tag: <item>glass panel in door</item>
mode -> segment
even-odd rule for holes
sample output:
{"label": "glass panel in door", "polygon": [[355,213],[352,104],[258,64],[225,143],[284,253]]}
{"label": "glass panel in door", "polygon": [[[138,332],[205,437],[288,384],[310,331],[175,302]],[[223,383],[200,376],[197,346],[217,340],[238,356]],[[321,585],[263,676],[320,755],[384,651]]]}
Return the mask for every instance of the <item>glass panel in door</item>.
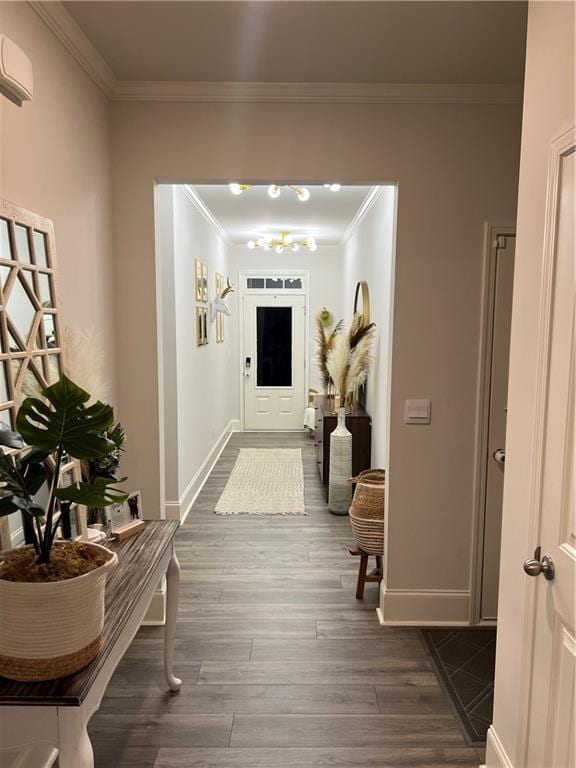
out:
{"label": "glass panel in door", "polygon": [[257,387],[292,387],[292,307],[267,307],[257,306],[256,344],[257,350]]}

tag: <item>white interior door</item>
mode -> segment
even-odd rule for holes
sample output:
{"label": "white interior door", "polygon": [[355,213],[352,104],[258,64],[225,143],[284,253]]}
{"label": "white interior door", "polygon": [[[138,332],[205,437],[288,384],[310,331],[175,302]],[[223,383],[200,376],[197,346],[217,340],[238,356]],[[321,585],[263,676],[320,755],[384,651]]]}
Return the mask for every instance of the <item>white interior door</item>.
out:
{"label": "white interior door", "polygon": [[244,374],[244,427],[249,430],[287,430],[302,429],[305,403],[305,296],[301,294],[280,296],[272,294],[251,295],[243,296],[244,328],[243,360]]}
{"label": "white interior door", "polygon": [[568,143],[564,137],[564,149],[558,153],[557,174],[551,178],[553,216],[549,222],[546,260],[551,277],[550,306],[544,313],[550,324],[542,350],[542,407],[541,430],[537,424],[535,439],[541,453],[540,484],[538,498],[540,524],[539,549],[532,560],[525,562],[525,571],[536,578],[534,642],[530,683],[526,765],[530,768],[573,768],[576,764],[575,735],[576,647],[576,542],[575,450],[575,369],[576,365],[575,334],[576,289],[575,280],[575,170],[574,131],[570,131]]}
{"label": "white interior door", "polygon": [[490,363],[489,414],[486,466],[486,481],[481,600],[481,619],[490,620],[497,618],[502,518],[508,380],[515,248],[515,236],[498,236],[498,245],[496,249],[492,335],[492,350]]}

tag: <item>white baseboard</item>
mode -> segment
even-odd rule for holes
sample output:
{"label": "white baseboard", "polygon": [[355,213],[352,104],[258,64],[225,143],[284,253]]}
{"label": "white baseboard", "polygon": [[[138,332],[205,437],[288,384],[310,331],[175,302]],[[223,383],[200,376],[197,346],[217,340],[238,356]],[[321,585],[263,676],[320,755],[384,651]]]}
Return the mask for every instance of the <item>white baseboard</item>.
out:
{"label": "white baseboard", "polygon": [[485,768],[515,768],[503,745],[493,725],[491,725],[487,733],[487,742],[486,749]]}
{"label": "white baseboard", "polygon": [[385,626],[469,626],[470,592],[466,590],[414,590],[394,589],[388,588],[382,581],[380,595],[380,606],[377,612],[381,624]]}
{"label": "white baseboard", "polygon": [[178,501],[169,501],[165,502],[166,519],[184,522],[190,510],[202,488],[230,438],[233,432],[239,431],[239,420],[233,419],[228,424],[211,449],[203,463],[191,479],[189,483],[181,497]]}

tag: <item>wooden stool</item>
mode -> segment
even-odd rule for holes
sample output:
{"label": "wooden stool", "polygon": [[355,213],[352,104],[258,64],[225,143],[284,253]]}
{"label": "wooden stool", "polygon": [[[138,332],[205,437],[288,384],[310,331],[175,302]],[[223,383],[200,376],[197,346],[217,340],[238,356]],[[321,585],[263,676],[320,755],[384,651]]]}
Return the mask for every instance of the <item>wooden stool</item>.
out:
{"label": "wooden stool", "polygon": [[350,555],[360,557],[356,594],[356,598],[360,600],[364,598],[364,589],[366,583],[381,583],[383,576],[382,555],[374,555],[376,562],[376,568],[367,574],[368,560],[371,555],[358,548],[349,548],[348,550]]}

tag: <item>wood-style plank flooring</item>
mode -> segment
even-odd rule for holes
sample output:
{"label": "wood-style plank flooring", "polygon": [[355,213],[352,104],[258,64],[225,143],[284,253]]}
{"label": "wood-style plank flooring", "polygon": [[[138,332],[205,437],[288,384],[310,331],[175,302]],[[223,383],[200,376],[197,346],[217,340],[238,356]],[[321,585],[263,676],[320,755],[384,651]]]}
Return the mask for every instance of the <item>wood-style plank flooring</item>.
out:
{"label": "wood-style plank flooring", "polygon": [[[142,627],[112,680],[99,712],[94,715],[89,728],[98,768],[430,768],[478,766],[484,755],[466,745],[449,703],[432,670],[426,651],[414,629],[383,629],[376,620],[377,585],[367,585],[364,602],[355,601],[354,578],[358,562],[346,553],[353,539],[348,518],[330,515],[317,473],[312,442],[305,433],[233,434],[176,540],[183,576],[176,647],[176,674],[184,680],[180,694],[168,694],[162,674],[163,628]],[[241,447],[302,447],[307,516],[217,516],[213,511]]]}

